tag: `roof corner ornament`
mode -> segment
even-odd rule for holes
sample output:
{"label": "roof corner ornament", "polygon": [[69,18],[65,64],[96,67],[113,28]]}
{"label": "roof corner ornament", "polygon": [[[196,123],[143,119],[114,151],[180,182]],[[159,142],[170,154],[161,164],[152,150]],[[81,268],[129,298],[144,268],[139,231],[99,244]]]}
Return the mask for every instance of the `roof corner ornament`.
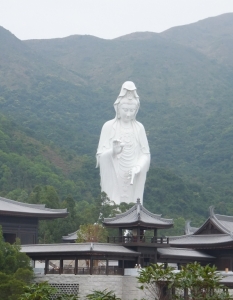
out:
{"label": "roof corner ornament", "polygon": [[210,205],[209,210],[210,217],[214,217],[215,214],[214,213],[215,206],[211,206]]}
{"label": "roof corner ornament", "polygon": [[185,225],[185,232],[186,236],[188,234],[190,234],[190,226],[191,220],[186,220]]}

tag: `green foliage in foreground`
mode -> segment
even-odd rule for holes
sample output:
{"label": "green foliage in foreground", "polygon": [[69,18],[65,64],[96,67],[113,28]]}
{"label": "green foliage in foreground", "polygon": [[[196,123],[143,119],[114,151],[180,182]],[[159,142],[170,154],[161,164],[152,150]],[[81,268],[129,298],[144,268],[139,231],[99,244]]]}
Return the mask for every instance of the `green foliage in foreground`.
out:
{"label": "green foliage in foreground", "polygon": [[[219,281],[224,277],[216,272],[216,266],[211,267],[210,265],[202,266],[196,262],[194,263],[190,263],[183,267],[181,271],[176,273],[172,267],[167,267],[163,264],[153,264],[141,270],[137,281],[141,284],[140,288],[146,292],[155,299],[162,300],[168,299],[169,294],[174,299],[184,299],[184,292],[189,295],[189,300],[227,300],[231,299],[227,290]],[[175,290],[175,294],[171,295],[172,289]]]}
{"label": "green foliage in foreground", "polygon": [[63,294],[59,292],[57,288],[52,287],[46,282],[42,282],[37,284],[37,283],[25,286],[24,288],[24,292],[19,298],[19,300],[51,300],[54,295],[56,300],[76,300],[80,298],[78,296]]}
{"label": "green foliage in foreground", "polygon": [[30,265],[30,260],[28,256],[24,253],[20,253],[20,246],[17,244],[12,245],[8,243],[5,243],[3,237],[1,227],[0,230],[0,271],[1,269],[0,276],[0,300],[18,300],[19,295],[23,292],[23,286],[28,283],[29,283],[32,278],[33,273]]}
{"label": "green foliage in foreground", "polygon": [[92,292],[93,293],[87,295],[86,298],[88,300],[121,300],[121,299],[117,297],[113,291],[107,291],[107,289],[106,289],[102,291],[100,291],[96,290]]}

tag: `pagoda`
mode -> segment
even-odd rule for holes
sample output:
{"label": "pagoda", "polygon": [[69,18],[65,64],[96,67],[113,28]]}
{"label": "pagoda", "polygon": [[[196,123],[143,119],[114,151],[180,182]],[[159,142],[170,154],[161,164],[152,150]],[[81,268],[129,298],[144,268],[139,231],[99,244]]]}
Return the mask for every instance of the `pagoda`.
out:
{"label": "pagoda", "polygon": [[[108,237],[108,243],[117,243],[142,254],[138,258],[138,262],[142,267],[157,262],[157,248],[163,248],[170,247],[168,238],[158,237],[157,234],[158,229],[167,229],[173,227],[173,219],[168,219],[162,218],[161,215],[154,214],[149,211],[140,203],[140,199],[138,199],[136,204],[126,212],[118,214],[114,217],[110,218],[104,218],[103,225],[107,228],[118,228],[118,236]],[[127,267],[133,267],[132,265]],[[152,231],[152,234],[149,233]]]}

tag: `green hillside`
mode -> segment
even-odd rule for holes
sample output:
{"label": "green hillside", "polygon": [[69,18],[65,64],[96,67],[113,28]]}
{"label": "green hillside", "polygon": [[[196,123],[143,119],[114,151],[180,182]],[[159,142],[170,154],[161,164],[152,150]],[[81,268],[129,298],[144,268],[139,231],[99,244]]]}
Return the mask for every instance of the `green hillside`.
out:
{"label": "green hillside", "polygon": [[152,33],[136,33],[112,40],[105,40],[90,36],[74,36],[58,39],[21,41],[4,28],[0,27],[0,74],[1,144],[0,171],[1,169],[0,195],[31,202],[30,195],[37,186],[53,186],[58,194],[60,206],[67,195],[71,194],[76,202],[76,213],[82,200],[88,209],[93,206],[100,193],[98,172],[95,168],[95,154],[101,128],[104,122],[114,117],[113,104],[124,81],[133,80],[136,84],[141,101],[141,107],[137,118],[146,128],[152,155],[152,163],[145,189],[145,206],[157,213],[162,213],[168,217],[187,217],[201,221],[206,216],[208,205],[215,204],[219,212],[232,214],[233,148],[233,88],[232,42],[233,13],[215,17],[192,24],[171,29],[160,34]]}

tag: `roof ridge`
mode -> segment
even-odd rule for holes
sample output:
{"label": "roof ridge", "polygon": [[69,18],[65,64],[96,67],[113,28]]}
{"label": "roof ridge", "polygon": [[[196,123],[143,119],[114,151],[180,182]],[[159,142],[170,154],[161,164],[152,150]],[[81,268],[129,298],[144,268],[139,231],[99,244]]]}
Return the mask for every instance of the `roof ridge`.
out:
{"label": "roof ridge", "polygon": [[155,214],[149,211],[143,206],[141,204],[142,208],[142,211],[148,215],[152,217],[154,217],[158,219],[159,220],[161,220],[170,224],[171,223],[173,223],[173,219],[166,219],[161,217],[162,215],[163,214],[158,215],[160,214]]}
{"label": "roof ridge", "polygon": [[226,233],[231,233],[231,231],[226,228],[221,222],[222,221],[218,219],[216,215],[217,214],[212,214],[214,215],[210,217],[210,221],[211,220],[222,230]]}
{"label": "roof ridge", "polygon": [[117,214],[113,217],[108,218],[104,218],[104,221],[103,222],[107,221],[111,221],[109,220],[113,221],[128,215],[133,212],[133,211],[137,209],[137,202],[135,205],[130,208],[130,209],[123,213]]}
{"label": "roof ridge", "polygon": [[197,238],[204,237],[216,237],[231,236],[229,233],[219,234],[210,234],[212,235],[207,234],[195,235],[191,233],[191,234],[184,235],[178,236],[168,236],[169,240],[176,240],[184,238],[193,237],[197,239]]}
{"label": "roof ridge", "polygon": [[1,197],[0,196],[0,201],[4,201],[5,202],[10,203],[24,207],[34,208],[46,211],[59,212],[67,212],[67,208],[63,209],[53,209],[45,207],[45,204],[34,204],[21,202],[14,200],[9,199]]}
{"label": "roof ridge", "polygon": [[44,208],[45,206],[45,204],[33,204],[22,202],[21,202],[14,200],[2,197],[0,197],[0,201],[8,202],[14,204],[21,205],[19,206],[31,207],[40,208]]}
{"label": "roof ridge", "polygon": [[233,223],[233,216],[223,215],[219,214],[215,214],[216,218],[217,216],[222,218],[231,219]]}

